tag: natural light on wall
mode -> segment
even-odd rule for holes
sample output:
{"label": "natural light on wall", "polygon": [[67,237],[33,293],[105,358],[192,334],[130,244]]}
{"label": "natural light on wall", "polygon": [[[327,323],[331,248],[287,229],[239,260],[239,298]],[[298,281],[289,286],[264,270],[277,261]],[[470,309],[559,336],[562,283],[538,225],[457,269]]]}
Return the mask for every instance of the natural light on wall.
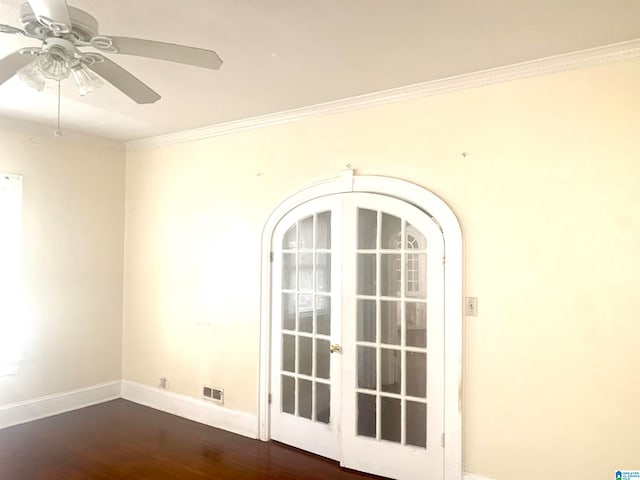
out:
{"label": "natural light on wall", "polygon": [[0,174],[0,376],[16,373],[22,356],[23,334],[21,272],[21,243],[22,177],[8,174]]}

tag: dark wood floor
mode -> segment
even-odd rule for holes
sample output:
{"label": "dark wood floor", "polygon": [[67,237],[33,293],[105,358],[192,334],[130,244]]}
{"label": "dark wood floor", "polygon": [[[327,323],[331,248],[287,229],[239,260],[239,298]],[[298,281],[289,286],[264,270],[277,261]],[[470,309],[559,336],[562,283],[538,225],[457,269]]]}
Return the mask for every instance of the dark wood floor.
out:
{"label": "dark wood floor", "polygon": [[378,478],[343,469],[337,463],[273,442],[260,442],[180,418],[123,400],[115,400],[95,406],[0,430],[0,480],[129,480],[274,479],[349,480]]}

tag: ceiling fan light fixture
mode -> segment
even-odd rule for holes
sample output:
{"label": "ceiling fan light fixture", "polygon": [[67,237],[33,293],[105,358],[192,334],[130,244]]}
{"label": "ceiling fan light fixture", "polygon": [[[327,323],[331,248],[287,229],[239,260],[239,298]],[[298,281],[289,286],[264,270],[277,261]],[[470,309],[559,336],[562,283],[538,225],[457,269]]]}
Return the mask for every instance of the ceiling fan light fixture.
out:
{"label": "ceiling fan light fixture", "polygon": [[18,73],[19,78],[31,87],[39,91],[43,91],[45,84],[45,78],[40,69],[39,64],[39,59],[36,59],[20,69],[17,73]]}
{"label": "ceiling fan light fixture", "polygon": [[103,85],[103,81],[82,62],[79,62],[71,68],[71,75],[76,83],[81,96],[84,96],[92,92]]}
{"label": "ceiling fan light fixture", "polygon": [[[41,42],[39,46],[22,48],[0,59],[0,86],[15,74],[19,74],[23,81],[38,90],[43,90],[49,79],[59,83],[70,76],[74,78],[81,95],[85,95],[103,85],[103,81],[109,83],[140,105],[153,103],[161,99],[160,95],[127,70],[100,53],[85,52],[84,47],[91,47],[103,53],[132,55],[217,70],[223,62],[215,51],[201,48],[130,37],[100,35],[97,20],[86,12],[67,5],[65,0],[26,0],[20,10],[21,28],[0,24],[0,34],[22,35]],[[34,63],[27,55],[33,55],[36,59]]]}
{"label": "ceiling fan light fixture", "polygon": [[45,77],[54,80],[59,81],[68,77],[70,72],[66,53],[64,49],[55,46],[50,48],[47,52],[41,55],[38,60],[39,62],[39,67]]}

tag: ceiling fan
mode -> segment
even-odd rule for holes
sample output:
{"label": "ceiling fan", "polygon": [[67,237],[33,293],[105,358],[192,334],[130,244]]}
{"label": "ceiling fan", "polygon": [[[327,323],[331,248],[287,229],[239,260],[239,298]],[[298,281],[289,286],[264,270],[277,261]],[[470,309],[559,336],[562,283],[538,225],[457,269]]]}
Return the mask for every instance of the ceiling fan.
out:
{"label": "ceiling fan", "polygon": [[99,35],[97,20],[85,11],[67,5],[65,0],[29,0],[20,9],[21,28],[0,24],[0,33],[21,35],[42,41],[42,46],[23,48],[0,59],[0,85],[16,74],[32,87],[42,91],[46,79],[60,81],[71,76],[75,81],[82,96],[103,84],[100,77],[110,83],[139,104],[153,103],[161,98],[154,90],[119,65],[100,53],[80,50],[87,47],[109,54],[125,54],[152,58],[212,69],[219,69],[222,61],[215,51],[192,47],[136,38]]}

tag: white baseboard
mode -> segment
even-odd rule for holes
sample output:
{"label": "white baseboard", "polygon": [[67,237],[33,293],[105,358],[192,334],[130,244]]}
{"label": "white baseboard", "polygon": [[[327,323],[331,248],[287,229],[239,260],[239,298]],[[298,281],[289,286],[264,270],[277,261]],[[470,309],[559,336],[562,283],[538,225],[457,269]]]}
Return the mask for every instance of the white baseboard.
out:
{"label": "white baseboard", "polygon": [[257,416],[223,407],[217,404],[134,382],[124,380],[122,384],[121,395],[124,399],[214,427],[255,439],[258,438],[258,423]]}
{"label": "white baseboard", "polygon": [[34,399],[0,406],[0,429],[24,423],[116,399],[121,398],[211,426],[252,438],[258,438],[258,425],[257,416],[234,410],[209,402],[129,381],[112,381],[72,391],[55,394]]}
{"label": "white baseboard", "polygon": [[495,480],[489,478],[466,472],[464,472],[462,478],[462,480]]}
{"label": "white baseboard", "polygon": [[120,397],[121,381],[113,381],[75,390],[46,396],[21,402],[0,406],[0,429],[70,411],[115,399]]}

